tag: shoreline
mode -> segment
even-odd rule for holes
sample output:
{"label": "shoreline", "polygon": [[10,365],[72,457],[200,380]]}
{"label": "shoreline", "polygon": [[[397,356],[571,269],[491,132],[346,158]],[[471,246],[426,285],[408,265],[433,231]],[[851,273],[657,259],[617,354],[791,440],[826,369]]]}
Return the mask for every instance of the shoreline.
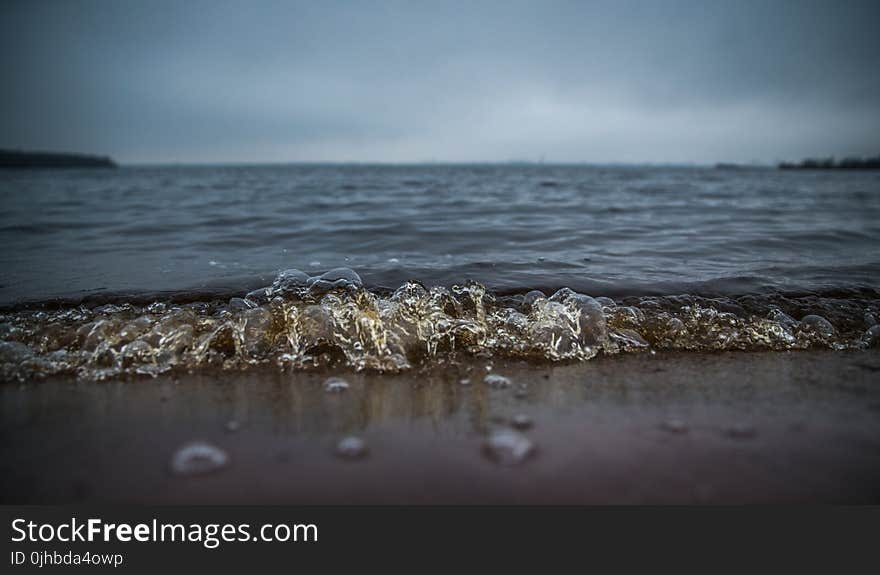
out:
{"label": "shoreline", "polygon": [[[512,504],[880,502],[880,388],[874,381],[880,369],[880,353],[871,350],[847,352],[821,351],[632,354],[567,364],[492,361],[492,372],[510,378],[512,386],[499,390],[484,384],[486,359],[391,375],[337,371],[279,372],[272,369],[87,383],[65,378],[0,386],[0,468],[4,503],[70,503],[89,502],[195,504]],[[485,456],[485,441],[494,431],[511,428],[511,419],[520,414],[532,419],[533,427],[519,432],[534,444],[534,455],[516,465],[501,465]],[[181,445],[201,439],[224,449],[230,464],[211,474],[181,477],[168,471],[171,457]],[[337,440],[351,435],[365,439],[370,453],[353,462],[333,454]],[[321,385],[328,376],[344,377],[350,389],[329,395]],[[469,376],[470,386],[458,383]]]}

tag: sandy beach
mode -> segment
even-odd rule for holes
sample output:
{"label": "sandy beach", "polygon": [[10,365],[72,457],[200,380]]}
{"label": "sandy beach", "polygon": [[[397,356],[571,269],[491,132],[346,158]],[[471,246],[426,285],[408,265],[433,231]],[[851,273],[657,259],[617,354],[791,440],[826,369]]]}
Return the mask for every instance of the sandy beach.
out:
{"label": "sandy beach", "polygon": [[[864,352],[720,353],[651,353],[599,358],[586,363],[540,365],[499,361],[439,366],[398,375],[327,371],[283,373],[274,369],[89,383],[60,379],[0,386],[0,471],[3,503],[133,502],[137,503],[444,504],[743,503],[784,502],[877,503],[880,499],[880,354],[873,350]],[[173,473],[169,464],[178,447],[195,440],[207,441],[228,453],[228,464],[213,472],[189,477]],[[523,461],[507,466],[487,456],[487,439],[516,426],[532,448]],[[338,440],[352,435],[366,441],[366,456],[350,461],[334,453]],[[344,377],[349,389],[329,394],[322,385],[329,376]],[[482,381],[489,372],[510,378],[510,387],[493,388]]]}

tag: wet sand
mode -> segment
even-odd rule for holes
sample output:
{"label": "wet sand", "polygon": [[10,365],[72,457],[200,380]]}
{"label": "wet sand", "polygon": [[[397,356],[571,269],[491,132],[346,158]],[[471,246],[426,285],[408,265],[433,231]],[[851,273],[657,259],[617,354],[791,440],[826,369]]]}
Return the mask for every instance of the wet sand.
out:
{"label": "wet sand", "polygon": [[[0,386],[0,468],[3,503],[132,502],[136,503],[445,504],[717,503],[804,502],[880,503],[880,352],[820,352],[626,355],[566,365],[492,361],[492,372],[509,377],[514,385],[499,390],[484,384],[486,362],[443,366],[401,375],[353,374],[340,371],[281,373],[273,369],[96,383],[54,380]],[[528,415],[534,426],[521,432],[536,446],[532,457],[507,467],[485,456],[483,445],[492,432],[510,427],[511,417]],[[193,439],[209,441],[229,453],[229,465],[208,475],[173,475],[168,465],[177,448]],[[369,455],[354,462],[334,454],[337,441],[351,434],[366,440]],[[351,386],[341,393],[327,393],[321,385],[328,376],[343,376]]]}

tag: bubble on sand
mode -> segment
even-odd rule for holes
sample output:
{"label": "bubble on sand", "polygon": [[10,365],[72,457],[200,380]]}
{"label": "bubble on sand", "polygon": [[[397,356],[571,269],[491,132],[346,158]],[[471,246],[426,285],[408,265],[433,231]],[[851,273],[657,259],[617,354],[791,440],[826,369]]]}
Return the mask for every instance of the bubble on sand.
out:
{"label": "bubble on sand", "polygon": [[484,379],[484,383],[489,386],[495,388],[506,388],[511,387],[512,383],[510,379],[504,376],[497,374],[487,374]]}
{"label": "bubble on sand", "polygon": [[535,452],[535,446],[526,436],[516,431],[504,429],[492,433],[483,444],[483,453],[490,460],[501,465],[516,465],[524,462]]}
{"label": "bubble on sand", "polygon": [[660,424],[660,428],[665,431],[675,434],[683,434],[688,432],[689,428],[687,424],[683,421],[679,419],[669,419]]}
{"label": "bubble on sand", "polygon": [[324,381],[323,386],[324,390],[329,393],[338,393],[343,392],[348,390],[350,386],[348,382],[341,378],[335,377],[331,377]]}
{"label": "bubble on sand", "polygon": [[173,456],[170,465],[172,472],[178,475],[196,475],[214,472],[226,466],[229,461],[229,455],[223,450],[206,442],[191,442],[178,449]]}
{"label": "bubble on sand", "polygon": [[459,384],[463,386],[470,386],[472,383],[470,379],[466,378],[459,380]]}
{"label": "bubble on sand", "polygon": [[235,420],[231,420],[226,423],[226,430],[230,432],[235,432],[239,430],[240,428],[240,423]]}
{"label": "bubble on sand", "polygon": [[532,418],[525,414],[518,414],[511,418],[510,423],[511,426],[517,429],[522,430],[530,429],[534,424]]}
{"label": "bubble on sand", "polygon": [[355,436],[350,436],[344,438],[337,443],[335,450],[336,455],[341,458],[349,460],[354,460],[364,458],[368,453],[368,446],[364,440]]}

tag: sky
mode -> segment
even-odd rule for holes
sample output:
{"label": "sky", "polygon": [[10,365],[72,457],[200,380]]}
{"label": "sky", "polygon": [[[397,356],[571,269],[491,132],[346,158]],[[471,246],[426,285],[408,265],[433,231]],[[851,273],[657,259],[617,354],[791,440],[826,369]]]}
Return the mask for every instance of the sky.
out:
{"label": "sky", "polygon": [[880,155],[880,1],[864,1],[675,1],[498,1],[302,2],[4,0],[0,2],[0,147],[109,154],[122,163],[281,162],[488,162],[523,161],[618,163],[775,162],[813,156]]}

